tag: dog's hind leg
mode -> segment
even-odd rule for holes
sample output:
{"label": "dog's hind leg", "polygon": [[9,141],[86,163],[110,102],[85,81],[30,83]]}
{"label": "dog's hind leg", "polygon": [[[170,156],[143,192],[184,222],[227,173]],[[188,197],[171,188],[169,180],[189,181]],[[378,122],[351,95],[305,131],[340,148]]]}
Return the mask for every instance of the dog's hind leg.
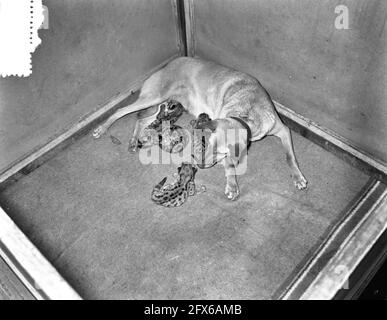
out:
{"label": "dog's hind leg", "polygon": [[168,93],[165,87],[168,89],[168,85],[163,85],[162,76],[162,70],[160,70],[151,76],[144,82],[138,99],[134,103],[122,108],[118,110],[104,122],[104,123],[94,130],[93,135],[94,138],[98,138],[102,136],[115,121],[128,114],[149,108],[159,104],[168,99],[167,93]]}
{"label": "dog's hind leg", "polygon": [[93,137],[98,138],[102,136],[114,122],[128,114],[145,109],[163,102],[163,98],[155,96],[151,96],[147,95],[143,96],[140,95],[137,101],[132,104],[122,108],[118,110],[111,116],[101,125],[93,131]]}
{"label": "dog's hind leg", "polygon": [[161,108],[159,104],[158,106],[154,106],[140,111],[137,115],[138,119],[136,122],[132,137],[129,142],[128,151],[132,153],[136,152],[138,148],[138,142],[141,134],[147,126],[151,124],[154,120],[156,120]]}
{"label": "dog's hind leg", "polygon": [[273,133],[272,134],[280,138],[286,153],[286,158],[287,162],[291,169],[292,173],[292,177],[295,185],[297,189],[301,190],[307,188],[307,181],[306,179],[300,170],[298,164],[294,151],[292,139],[290,131],[283,123],[278,123]]}

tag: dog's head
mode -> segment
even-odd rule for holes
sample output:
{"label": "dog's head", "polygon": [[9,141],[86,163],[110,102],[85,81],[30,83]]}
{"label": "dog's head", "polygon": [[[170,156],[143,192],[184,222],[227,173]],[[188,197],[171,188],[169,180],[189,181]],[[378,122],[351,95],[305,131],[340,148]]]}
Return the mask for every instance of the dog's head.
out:
{"label": "dog's head", "polygon": [[[201,143],[201,152],[196,152],[194,158],[196,160],[198,167],[202,169],[209,168],[213,166],[227,157],[232,159],[235,164],[239,163],[242,157],[246,155],[250,139],[249,126],[240,118],[229,118],[213,120],[209,119],[205,121],[198,121],[195,128],[203,131],[202,137],[199,132],[195,131],[195,135],[197,135],[195,144],[197,145]],[[203,115],[201,119],[205,119]],[[200,120],[200,115],[198,119]]]}

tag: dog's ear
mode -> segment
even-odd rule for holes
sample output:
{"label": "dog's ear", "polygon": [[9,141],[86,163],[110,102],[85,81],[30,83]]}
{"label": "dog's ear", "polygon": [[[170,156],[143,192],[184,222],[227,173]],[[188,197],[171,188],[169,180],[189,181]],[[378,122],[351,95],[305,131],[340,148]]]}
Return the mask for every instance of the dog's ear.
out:
{"label": "dog's ear", "polygon": [[201,130],[208,129],[212,131],[210,132],[215,132],[217,128],[218,124],[218,121],[214,120],[213,120],[197,124],[197,129],[203,129]]}

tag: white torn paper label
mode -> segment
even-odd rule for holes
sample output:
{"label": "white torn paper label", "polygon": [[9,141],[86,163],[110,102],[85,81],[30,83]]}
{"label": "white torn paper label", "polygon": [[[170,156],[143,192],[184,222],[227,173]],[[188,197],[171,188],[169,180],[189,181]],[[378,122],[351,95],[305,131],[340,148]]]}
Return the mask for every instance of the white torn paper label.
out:
{"label": "white torn paper label", "polygon": [[32,72],[31,59],[31,55],[41,42],[37,31],[42,24],[44,18],[43,11],[42,0],[0,0],[0,76],[4,77],[9,76],[29,76]]}

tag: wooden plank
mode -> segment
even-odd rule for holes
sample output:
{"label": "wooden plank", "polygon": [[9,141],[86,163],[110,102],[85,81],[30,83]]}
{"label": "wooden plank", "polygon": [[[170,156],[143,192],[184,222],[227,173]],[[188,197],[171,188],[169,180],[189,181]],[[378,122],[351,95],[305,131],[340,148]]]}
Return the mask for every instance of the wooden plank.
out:
{"label": "wooden plank", "polygon": [[182,27],[182,21],[184,21],[181,16],[181,7],[180,9],[181,4],[181,0],[171,0],[171,3],[174,21],[176,33],[177,45],[181,56],[185,56],[187,54],[186,53],[185,32]]}
{"label": "wooden plank", "polygon": [[24,158],[17,161],[0,173],[0,191],[5,188],[11,183],[19,179],[41,165],[46,161],[54,156],[60,151],[72,143],[74,139],[86,133],[114,112],[118,107],[120,102],[140,88],[142,83],[153,73],[161,68],[170,61],[176,58],[179,55],[176,55],[171,57],[142,77],[131,84],[125,90],[111,98],[96,110],[81,119],[75,124],[46,144],[37,148]]}
{"label": "wooden plank", "polygon": [[336,294],[345,284],[356,267],[386,229],[387,227],[387,191],[385,190],[384,194],[374,205],[372,209],[364,218],[358,227],[351,233],[346,241],[323,269],[313,282],[301,296],[300,300],[322,300],[333,299]]}
{"label": "wooden plank", "polygon": [[333,228],[326,237],[325,240],[315,252],[313,256],[305,263],[303,269],[295,276],[293,280],[281,294],[279,298],[284,299],[332,299],[341,288],[345,286],[347,281],[352,273],[382,234],[387,229],[387,189],[385,185],[379,181],[372,179],[363,191],[363,194],[352,204],[347,213]]}
{"label": "wooden plank", "polygon": [[185,22],[186,33],[187,53],[188,56],[193,57],[195,56],[195,30],[194,9],[194,5],[193,0],[184,0]]}
{"label": "wooden plank", "polygon": [[[333,224],[323,235],[324,240],[313,248],[311,254],[302,261],[301,261],[297,272],[292,274],[284,283],[282,287],[278,290],[274,296],[277,299],[298,299],[310,284],[323,267],[331,257],[331,253],[336,251],[340,245],[345,239],[348,232],[355,227],[362,217],[359,215],[355,215],[356,211],[354,210],[362,200],[367,197],[370,192],[374,187],[376,180],[371,177],[366,184],[347,206],[342,211],[339,215],[340,219]],[[331,238],[336,231],[335,239]],[[341,230],[340,234],[336,232],[339,228]],[[342,227],[347,220],[345,229]]]}
{"label": "wooden plank", "polygon": [[59,274],[56,270],[44,257],[32,243],[27,238],[2,209],[0,207],[0,256],[12,270],[24,285],[32,294],[36,299],[69,300],[77,300],[81,299],[80,297]]}
{"label": "wooden plank", "polygon": [[10,268],[0,256],[0,300],[35,300],[34,297]]}
{"label": "wooden plank", "polygon": [[374,281],[374,278],[387,260],[387,231],[385,231],[372,248],[363,259],[351,275],[348,282],[348,286],[338,291],[333,300],[355,300],[359,299],[370,284],[370,283]]}

